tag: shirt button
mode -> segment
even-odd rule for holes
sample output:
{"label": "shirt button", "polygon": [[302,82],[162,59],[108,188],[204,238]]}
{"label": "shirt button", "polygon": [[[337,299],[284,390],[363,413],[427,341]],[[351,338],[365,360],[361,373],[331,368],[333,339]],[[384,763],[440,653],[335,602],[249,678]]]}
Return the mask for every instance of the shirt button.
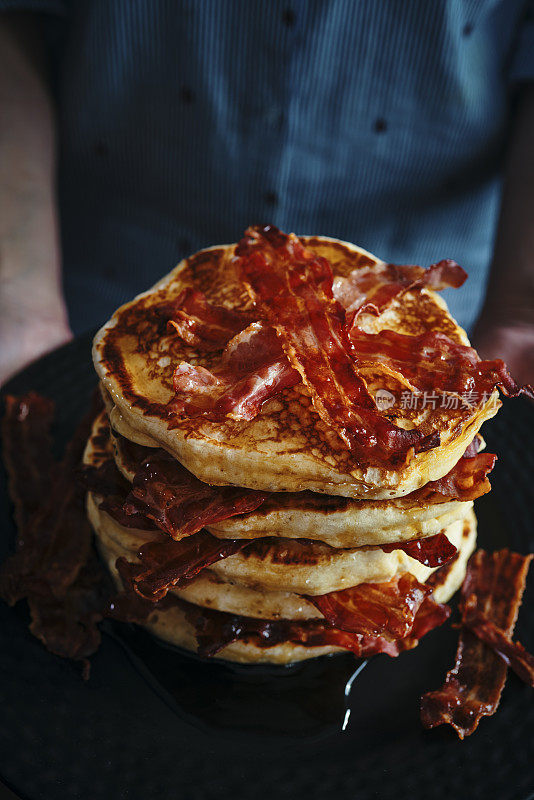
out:
{"label": "shirt button", "polygon": [[272,206],[276,205],[278,201],[278,197],[275,191],[269,190],[264,193],[264,199],[266,203]]}
{"label": "shirt button", "polygon": [[468,37],[472,34],[473,30],[474,27],[472,23],[466,23],[463,28],[462,33],[464,37]]}
{"label": "shirt button", "polygon": [[104,157],[108,155],[109,149],[107,144],[104,141],[100,140],[95,143],[94,150],[95,154],[100,157]]}
{"label": "shirt button", "polygon": [[191,104],[195,98],[194,93],[190,87],[186,86],[182,86],[180,93],[180,97],[183,103],[187,104]]}
{"label": "shirt button", "polygon": [[387,129],[387,123],[385,119],[380,117],[375,120],[374,125],[374,129],[376,133],[382,133],[386,131]]}
{"label": "shirt button", "polygon": [[291,27],[295,24],[296,16],[295,12],[290,7],[284,10],[282,15],[282,19],[285,25]]}

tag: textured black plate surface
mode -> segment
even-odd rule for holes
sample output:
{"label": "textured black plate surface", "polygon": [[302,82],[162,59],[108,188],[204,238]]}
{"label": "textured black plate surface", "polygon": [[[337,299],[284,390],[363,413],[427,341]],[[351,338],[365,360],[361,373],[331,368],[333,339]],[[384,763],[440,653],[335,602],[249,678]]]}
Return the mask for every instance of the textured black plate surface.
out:
{"label": "textured black plate surface", "polygon": [[[534,795],[534,707],[532,691],[510,675],[497,715],[481,721],[478,731],[462,743],[449,728],[425,732],[419,724],[419,695],[440,685],[454,658],[456,634],[448,625],[430,634],[417,649],[394,659],[379,655],[362,669],[349,655],[324,659],[291,669],[231,668],[187,657],[127,627],[107,627],[101,649],[93,659],[91,679],[84,684],[76,668],[46,652],[27,632],[25,607],[10,609],[0,603],[0,777],[23,798],[54,800],[145,800],[233,798],[321,799],[393,798],[526,800]],[[492,478],[493,492],[477,502],[480,545],[491,549],[505,545],[522,552],[534,549],[532,522],[534,443],[534,411],[525,400],[507,401],[498,416],[483,429],[489,450],[500,454]],[[86,407],[95,381],[90,358],[90,339],[85,336],[41,360],[13,380],[7,390],[17,393],[33,388],[57,401],[56,439],[61,447]],[[531,577],[516,631],[529,650],[534,649],[533,584]],[[9,502],[2,488],[0,559],[12,545],[14,533]]]}

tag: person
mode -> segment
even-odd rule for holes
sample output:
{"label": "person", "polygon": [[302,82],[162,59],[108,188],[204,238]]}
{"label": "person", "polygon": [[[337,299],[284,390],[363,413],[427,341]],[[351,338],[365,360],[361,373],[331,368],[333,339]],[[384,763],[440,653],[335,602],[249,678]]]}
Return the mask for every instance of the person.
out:
{"label": "person", "polygon": [[534,182],[534,27],[532,3],[525,0],[410,0],[197,0],[0,0],[0,324],[2,381],[41,354],[105,320],[117,305],[152,284],[182,257],[202,247],[237,240],[250,222],[270,222],[285,230],[328,235],[355,242],[391,262],[429,264],[445,257],[454,258],[468,270],[470,279],[461,291],[444,293],[454,313],[485,357],[504,357],[518,382],[534,382],[534,226],[532,222]]}

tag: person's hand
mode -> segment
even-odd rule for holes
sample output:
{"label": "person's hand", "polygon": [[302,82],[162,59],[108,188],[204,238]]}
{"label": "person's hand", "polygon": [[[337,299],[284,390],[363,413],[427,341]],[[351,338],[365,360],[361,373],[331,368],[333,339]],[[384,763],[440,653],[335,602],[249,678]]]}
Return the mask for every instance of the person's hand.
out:
{"label": "person's hand", "polygon": [[24,306],[19,303],[10,302],[8,296],[4,293],[0,301],[0,386],[21,369],[40,356],[70,340],[72,336],[63,307],[55,301],[47,304],[39,303],[38,298]]}
{"label": "person's hand", "polygon": [[529,384],[534,386],[534,308],[533,319],[527,319],[514,318],[508,319],[492,319],[490,315],[482,315],[475,329],[473,336],[473,344],[482,358],[489,359],[501,358],[507,365],[511,375],[519,385]]}

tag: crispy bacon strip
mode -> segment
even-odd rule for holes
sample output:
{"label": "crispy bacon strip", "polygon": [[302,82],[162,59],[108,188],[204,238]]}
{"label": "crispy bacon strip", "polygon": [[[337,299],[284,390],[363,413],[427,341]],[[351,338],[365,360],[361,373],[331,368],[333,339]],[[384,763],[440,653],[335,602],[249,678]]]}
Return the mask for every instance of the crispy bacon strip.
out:
{"label": "crispy bacon strip", "polygon": [[153,531],[159,530],[157,525],[146,515],[130,506],[127,513],[124,509],[124,501],[116,497],[110,496],[104,499],[100,504],[100,508],[111,516],[121,525],[132,530]]}
{"label": "crispy bacon strip", "polygon": [[328,262],[306,250],[295,236],[287,236],[271,226],[249,229],[236,250],[240,274],[260,314],[277,332],[288,360],[298,372],[311,394],[315,410],[328,425],[336,431],[357,459],[364,465],[405,462],[415,452],[439,445],[439,434],[424,438],[418,430],[409,431],[398,428],[379,412],[352,360],[345,328],[345,311],[332,295],[332,272]]}
{"label": "crispy bacon strip", "polygon": [[[49,585],[56,596],[61,597],[76,577],[88,553],[92,535],[85,515],[80,519],[81,493],[74,476],[75,469],[80,461],[93,417],[91,413],[82,421],[67,448],[61,466],[52,465],[53,485],[48,487],[43,481],[42,488],[44,493],[39,500],[37,494],[32,495],[31,508],[37,510],[31,515],[22,507],[16,517],[28,520],[18,531],[17,550],[4,564],[1,570],[2,595],[11,605],[29,593]],[[31,408],[36,409],[35,402],[23,397],[12,401],[21,408],[28,406],[28,415],[11,416],[10,424],[4,425],[4,434],[8,443],[8,449],[13,451],[14,443],[20,439],[18,424],[31,427],[33,423]],[[27,464],[26,459],[31,457],[32,462],[39,461],[39,452],[20,452],[18,461],[7,464],[12,473],[11,486],[19,486],[26,473],[30,474],[35,464]],[[15,497],[18,506],[24,506],[25,498]],[[41,424],[38,411],[37,426]]]}
{"label": "crispy bacon strip", "polygon": [[[430,594],[423,602],[415,618],[413,627],[409,636],[404,639],[398,640],[400,646],[403,642],[407,642],[407,649],[414,646],[410,641],[415,640],[415,645],[425,635],[436,627],[441,625],[451,616],[451,609],[446,603],[437,603]],[[439,569],[446,569],[446,566]]]}
{"label": "crispy bacon strip", "polygon": [[116,567],[119,573],[123,587],[121,591],[117,592],[109,598],[103,609],[103,616],[111,618],[121,622],[136,623],[143,624],[154,611],[163,611],[173,605],[178,600],[171,595],[167,595],[158,601],[145,599],[135,591],[134,584],[136,577],[145,571],[145,566],[140,563],[136,564],[129,562],[124,558],[117,558]]}
{"label": "crispy bacon strip", "polygon": [[336,646],[350,651],[360,658],[380,653],[395,657],[405,650],[416,646],[420,638],[446,620],[450,613],[447,606],[435,603],[430,597],[425,600],[415,619],[411,634],[403,639],[394,639],[378,635],[364,635],[336,628],[327,621],[318,620],[304,621],[279,620],[275,621],[246,617],[199,607],[180,600],[176,598],[196,632],[199,654],[208,657],[215,655],[231,642],[238,641],[251,642],[258,647],[267,648],[287,642],[308,647]]}
{"label": "crispy bacon strip", "polygon": [[473,439],[466,449],[462,457],[465,458],[470,458],[476,455],[480,452],[483,440],[479,433]]}
{"label": "crispy bacon strip", "polygon": [[315,596],[305,595],[306,600],[314,605],[334,627],[346,631],[370,636],[385,635],[391,638],[404,638],[411,632],[415,618],[425,598],[431,593],[431,589],[420,583],[409,573],[405,573],[400,576],[395,576],[390,582],[374,583],[365,583],[343,590]]}
{"label": "crispy bacon strip", "polygon": [[5,412],[2,422],[3,456],[9,479],[9,491],[14,503],[15,520],[18,528],[22,529],[50,491],[58,467],[52,455],[50,430],[54,414],[54,405],[52,401],[34,392],[19,398],[9,395],[5,399]]}
{"label": "crispy bacon strip", "polygon": [[155,312],[164,320],[168,322],[168,327],[175,333],[187,344],[202,352],[209,352],[223,349],[227,342],[246,327],[254,320],[254,316],[249,312],[231,309],[224,306],[211,304],[203,293],[190,287],[183,290],[175,301],[171,303],[165,303],[155,307]]}
{"label": "crispy bacon strip", "polygon": [[203,416],[210,420],[221,421],[227,418],[250,420],[257,416],[264,403],[284,389],[295,385],[301,380],[298,372],[291,367],[284,354],[273,329],[260,323],[253,323],[230,341],[223,352],[220,363],[211,371],[199,366],[194,366],[186,362],[181,362],[175,371],[173,380],[176,397],[168,406],[173,412],[190,417]]}
{"label": "crispy bacon strip", "polygon": [[128,514],[124,509],[124,503],[130,492],[131,486],[119,471],[114,460],[110,459],[98,467],[90,466],[84,466],[79,472],[79,480],[86,490],[104,498],[100,504],[100,508],[108,513],[120,524],[128,528],[152,531],[158,530],[157,525],[146,515],[133,509]]}
{"label": "crispy bacon strip", "polygon": [[487,476],[492,470],[497,459],[496,455],[489,453],[483,452],[471,457],[462,457],[453,468],[442,478],[430,482],[416,492],[418,501],[430,503],[435,501],[435,496],[439,495],[445,499],[456,499],[462,501],[471,501],[489,492],[491,485]]}
{"label": "crispy bacon strip", "polygon": [[445,564],[453,558],[457,552],[457,548],[452,544],[444,533],[441,532],[433,536],[403,542],[399,542],[381,546],[382,550],[387,553],[391,552],[397,549],[401,549],[408,555],[428,567],[439,567]]}
{"label": "crispy bacon strip", "polygon": [[[46,481],[34,481],[31,492],[13,497],[18,508],[17,519],[23,520],[17,535],[17,549],[0,568],[0,596],[11,605],[24,598],[28,601],[32,621],[29,629],[52,653],[83,661],[85,676],[89,675],[87,657],[97,649],[101,636],[96,625],[102,600],[107,591],[106,579],[91,548],[91,532],[84,508],[84,493],[76,478],[76,471],[94,418],[99,409],[94,406],[78,427],[59,466],[49,461],[51,485]],[[26,475],[30,476],[41,455],[40,448],[48,439],[43,424],[42,408],[50,409],[48,401],[33,394],[20,398],[12,398],[8,405],[8,414],[3,425],[4,444],[6,451],[17,456],[6,460],[11,488],[20,486]],[[44,462],[50,457],[43,445]],[[25,442],[28,446],[16,449],[18,442]]]}
{"label": "crispy bacon strip", "polygon": [[125,497],[130,490],[130,484],[117,467],[113,458],[109,458],[97,467],[90,465],[84,465],[78,472],[80,482],[85,489],[103,497]]}
{"label": "crispy bacon strip", "polygon": [[[349,278],[336,278],[332,295],[332,275],[327,262],[307,251],[296,237],[289,237],[269,226],[264,229],[251,229],[237,250],[242,257],[246,248],[257,256],[261,247],[253,239],[263,237],[263,257],[267,258],[266,240],[276,254],[274,261],[291,261],[298,283],[287,281],[292,298],[304,303],[319,296],[330,306],[320,325],[313,305],[310,310],[316,324],[313,331],[319,352],[322,348],[320,334],[333,338],[330,346],[337,370],[344,365],[343,378],[332,383],[327,371],[309,372],[307,384],[310,389],[310,375],[315,376],[314,403],[325,421],[332,423],[332,413],[341,414],[341,423],[333,416],[342,438],[352,447],[351,429],[355,427],[357,437],[365,438],[367,427],[373,437],[373,420],[367,417],[375,408],[357,369],[380,363],[416,393],[428,390],[454,394],[467,404],[472,395],[488,395],[496,385],[512,397],[521,392],[534,397],[532,387],[520,388],[512,379],[501,361],[481,362],[474,350],[455,343],[442,334],[428,333],[416,338],[382,330],[379,334],[366,334],[357,327],[356,317],[362,310],[380,313],[391,300],[409,289],[426,286],[436,289],[461,285],[466,276],[462,268],[450,260],[442,261],[426,270],[417,266],[376,265],[355,270]],[[169,404],[169,411],[182,417],[202,416],[217,423],[227,418],[251,420],[258,414],[265,402],[300,381],[306,366],[290,353],[290,342],[281,347],[283,338],[297,333],[286,323],[296,320],[286,302],[286,316],[277,329],[281,339],[276,338],[268,324],[254,321],[259,312],[237,310],[211,304],[201,292],[187,287],[175,302],[156,306],[154,310],[187,343],[202,353],[225,349],[220,362],[211,370],[185,362],[179,363],[174,376],[176,399]],[[417,450],[437,445],[437,435],[423,439],[414,432],[385,430],[389,423],[382,417],[377,436],[387,439],[387,449],[409,453],[411,436]],[[345,328],[351,329],[353,368],[340,353],[346,348]],[[359,406],[359,419],[345,419],[353,402]],[[298,331],[309,338],[313,325]],[[313,360],[318,371],[321,362],[308,357],[308,367]],[[323,398],[324,383],[331,391]],[[347,320],[342,305],[349,310]],[[305,286],[306,279],[316,286]]]}
{"label": "crispy bacon strip", "polygon": [[[482,716],[491,715],[496,711],[506,679],[507,665],[503,659],[471,631],[464,627],[460,634],[455,665],[448,673],[443,687],[439,690],[426,693],[421,700],[421,718],[424,727],[430,728],[446,723],[452,725],[461,739],[475,731]],[[469,599],[470,614],[475,609],[507,637],[512,635],[523,592],[531,556],[523,556],[505,549],[491,554],[479,549],[470,559],[462,590],[463,604]]]}
{"label": "crispy bacon strip", "polygon": [[516,674],[527,684],[534,688],[534,657],[518,642],[514,642],[490,620],[476,609],[476,597],[472,595],[466,599],[462,609],[462,624],[475,634],[480,640],[493,649]]}
{"label": "crispy bacon strip", "polygon": [[[131,491],[122,505],[122,512],[136,518],[136,527],[138,515],[153,521],[157,526],[175,540],[190,536],[206,526],[233,516],[253,511],[263,503],[270,493],[234,487],[211,486],[200,481],[168,454],[159,449],[147,456],[135,475]],[[108,513],[116,516],[112,507],[106,506]]]}
{"label": "crispy bacon strip", "polygon": [[118,444],[121,455],[125,460],[126,464],[135,472],[139,464],[143,462],[146,457],[147,453],[154,452],[154,448],[150,448],[131,441],[115,431],[111,431],[111,434],[113,442]]}
{"label": "crispy bacon strip", "polygon": [[215,537],[204,530],[178,542],[171,540],[155,540],[142,545],[138,553],[141,565],[129,563],[123,556],[117,562],[117,566],[123,579],[143,599],[156,602],[162,599],[169,590],[182,588],[194,579],[200,571],[214,563],[238,552],[251,542],[248,540],[223,540]]}
{"label": "crispy bacon strip", "polygon": [[427,269],[414,265],[377,264],[356,269],[347,277],[337,277],[334,282],[334,296],[345,308],[352,319],[358,314],[365,313],[379,314],[396,298],[410,290],[426,286],[436,291],[448,288],[458,288],[466,281],[467,273],[455,262],[448,259],[432,265]]}
{"label": "crispy bacon strip", "polygon": [[61,598],[55,597],[52,591],[41,591],[37,593],[30,593],[27,598],[31,618],[30,631],[52,653],[63,658],[81,661],[83,669],[82,676],[87,680],[91,671],[88,657],[96,652],[100,646],[101,636],[97,624],[102,618],[102,610],[105,606],[110,590],[107,578],[95,552],[91,551],[76,578]]}
{"label": "crispy bacon strip", "polygon": [[407,382],[413,392],[440,392],[461,395],[466,403],[471,394],[475,406],[488,399],[494,389],[498,386],[505,395],[513,397],[524,394],[534,399],[534,390],[529,386],[521,387],[514,381],[502,360],[482,361],[474,349],[453,341],[443,333],[429,332],[416,336],[401,334],[391,330],[383,330],[376,334],[365,333],[355,323],[350,330],[349,338],[355,362],[359,368],[381,364]]}

